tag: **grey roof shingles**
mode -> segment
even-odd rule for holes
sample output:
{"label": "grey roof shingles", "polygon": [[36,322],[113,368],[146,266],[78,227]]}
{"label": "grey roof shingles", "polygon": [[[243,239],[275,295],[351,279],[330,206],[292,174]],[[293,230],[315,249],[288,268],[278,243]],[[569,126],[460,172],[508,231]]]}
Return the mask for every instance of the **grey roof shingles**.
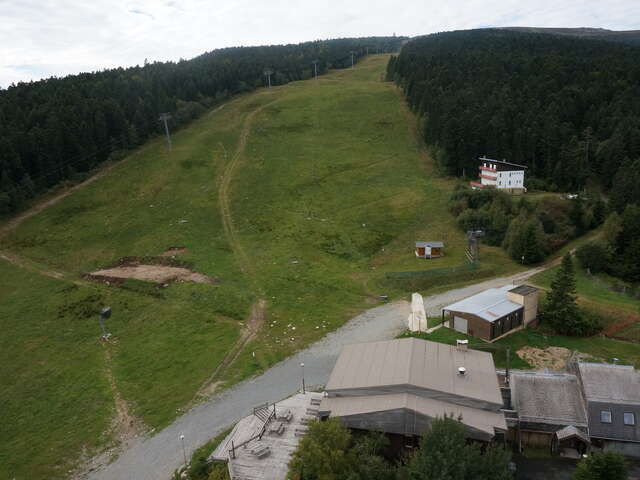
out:
{"label": "grey roof shingles", "polygon": [[587,400],[592,401],[632,404],[640,403],[640,371],[636,371],[633,366],[590,363],[585,362],[577,364]]}
{"label": "grey roof shingles", "polygon": [[511,377],[512,400],[514,408],[518,413],[518,417],[525,422],[545,423],[557,425],[587,426],[586,408],[583,402],[577,377],[569,374],[549,374],[537,372],[512,372]]}

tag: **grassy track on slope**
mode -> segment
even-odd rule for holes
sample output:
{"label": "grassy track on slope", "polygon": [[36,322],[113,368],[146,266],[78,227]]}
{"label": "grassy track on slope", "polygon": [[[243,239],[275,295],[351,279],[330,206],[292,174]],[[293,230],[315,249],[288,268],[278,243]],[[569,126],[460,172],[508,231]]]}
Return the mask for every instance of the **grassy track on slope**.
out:
{"label": "grassy track on slope", "polygon": [[[161,139],[153,140],[108,174],[21,224],[16,231],[0,240],[0,247],[36,265],[63,272],[68,280],[129,255],[158,255],[170,246],[186,247],[188,252],[179,258],[193,262],[196,271],[221,278],[219,285],[175,283],[155,297],[144,289],[127,290],[103,285],[73,285],[66,281],[43,278],[0,261],[3,379],[18,369],[21,373],[0,396],[3,426],[13,433],[0,439],[0,465],[17,478],[61,477],[84,446],[88,451],[109,441],[105,433],[114,405],[105,377],[96,312],[101,305],[112,306],[112,372],[118,391],[149,429],[163,427],[180,413],[235,344],[253,304],[262,294],[266,300],[266,323],[255,338],[220,377],[229,384],[260,371],[340,325],[356,313],[376,303],[375,294],[405,295],[403,287],[385,282],[384,272],[455,266],[464,262],[464,238],[445,208],[454,181],[438,178],[415,137],[415,119],[407,110],[400,92],[392,85],[380,81],[388,56],[371,56],[355,68],[239,97],[175,134],[173,152],[167,152]],[[432,261],[417,260],[413,254],[414,240],[445,240],[447,257]],[[483,248],[483,276],[517,268],[499,248]],[[75,398],[74,402],[33,403],[34,387],[50,398]],[[33,332],[48,349],[32,348]],[[219,188],[224,179],[226,206],[220,204]],[[63,372],[69,381],[57,381],[56,371]],[[242,131],[247,144],[238,150]],[[238,258],[238,244],[247,258]],[[27,417],[32,428],[22,428]]]}

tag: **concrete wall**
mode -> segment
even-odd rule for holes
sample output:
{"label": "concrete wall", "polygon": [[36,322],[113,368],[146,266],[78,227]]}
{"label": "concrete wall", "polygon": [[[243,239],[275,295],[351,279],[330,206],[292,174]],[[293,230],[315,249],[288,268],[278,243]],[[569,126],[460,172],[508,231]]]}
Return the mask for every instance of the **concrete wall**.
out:
{"label": "concrete wall", "polygon": [[523,322],[526,327],[537,318],[538,306],[538,290],[525,296],[515,293],[511,292],[507,292],[507,296],[509,300],[524,306],[524,313]]}

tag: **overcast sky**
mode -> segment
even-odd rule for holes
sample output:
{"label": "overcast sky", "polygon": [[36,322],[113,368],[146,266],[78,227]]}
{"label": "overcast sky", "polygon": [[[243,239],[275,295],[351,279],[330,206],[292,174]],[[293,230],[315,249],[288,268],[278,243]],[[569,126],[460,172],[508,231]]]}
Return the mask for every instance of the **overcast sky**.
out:
{"label": "overcast sky", "polygon": [[271,0],[53,0],[0,0],[0,87],[5,88],[15,82],[106,68],[142,64],[146,58],[150,61],[187,59],[214,48],[232,46],[289,43],[328,38],[393,34],[413,36],[441,31],[496,26],[529,26],[598,27],[619,30],[640,28],[640,7],[637,0],[402,0],[329,0],[299,1]]}

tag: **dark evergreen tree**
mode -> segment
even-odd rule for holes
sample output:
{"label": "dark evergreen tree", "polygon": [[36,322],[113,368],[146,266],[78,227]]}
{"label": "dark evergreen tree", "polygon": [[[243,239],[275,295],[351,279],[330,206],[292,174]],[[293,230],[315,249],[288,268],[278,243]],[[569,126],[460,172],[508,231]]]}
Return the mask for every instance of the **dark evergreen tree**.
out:
{"label": "dark evergreen tree", "polygon": [[[394,80],[404,89],[409,105],[424,118],[424,138],[433,148],[444,172],[459,175],[477,171],[477,158],[482,155],[528,165],[527,182],[541,188],[560,191],[576,191],[592,183],[618,191],[621,200],[611,198],[615,208],[622,212],[627,202],[639,202],[640,181],[634,182],[635,190],[627,188],[632,183],[625,177],[640,172],[638,167],[631,168],[624,160],[640,158],[640,95],[636,94],[640,77],[640,48],[597,40],[519,31],[484,29],[441,33],[415,38],[406,43],[398,56],[389,63],[387,78]],[[613,178],[619,178],[625,186],[616,186]]]}
{"label": "dark evergreen tree", "polygon": [[580,335],[584,334],[582,327],[582,317],[577,305],[577,299],[573,266],[571,255],[568,252],[563,258],[562,262],[551,284],[551,288],[547,295],[544,307],[544,321],[548,323],[551,327],[559,333],[569,335]]}

